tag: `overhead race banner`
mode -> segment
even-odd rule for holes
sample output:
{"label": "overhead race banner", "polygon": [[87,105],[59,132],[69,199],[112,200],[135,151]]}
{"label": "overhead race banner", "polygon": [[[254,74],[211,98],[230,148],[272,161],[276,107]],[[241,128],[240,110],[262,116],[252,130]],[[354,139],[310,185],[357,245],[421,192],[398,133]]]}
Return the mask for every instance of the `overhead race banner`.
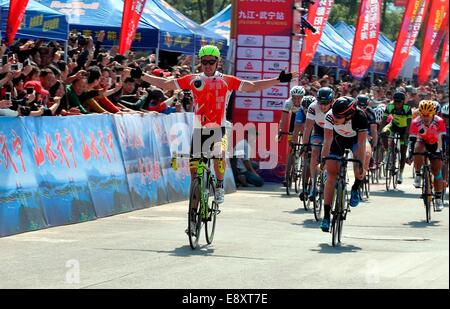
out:
{"label": "overhead race banner", "polygon": [[404,14],[401,26],[397,40],[387,78],[389,82],[393,81],[397,77],[410,53],[411,48],[412,48],[419,33],[426,10],[430,0],[410,0]]}
{"label": "overhead race banner", "polygon": [[119,54],[123,55],[127,50],[129,50],[134,39],[143,10],[145,6],[146,0],[124,0],[124,4],[123,11],[121,31],[120,35]]}
{"label": "overhead race banner", "polygon": [[440,65],[440,70],[439,74],[438,79],[440,85],[444,85],[449,73],[449,34],[448,30],[449,30],[448,24],[447,27],[444,42]]}
{"label": "overhead race banner", "polygon": [[322,34],[327,22],[330,13],[334,3],[334,0],[325,0],[321,1],[317,1],[309,6],[308,16],[307,21],[316,28],[316,33],[309,32],[303,41],[303,45],[301,49],[299,71],[300,74],[304,73],[306,69],[310,63],[313,59],[319,44]]}
{"label": "overhead race banner", "polygon": [[351,75],[356,78],[363,78],[368,70],[371,66],[377,48],[380,24],[380,20],[381,0],[362,0],[360,6],[358,21],[357,22],[349,68]]}
{"label": "overhead race banner", "polygon": [[449,4],[447,0],[436,0],[432,1],[423,40],[421,54],[418,77],[419,84],[424,84],[428,79],[431,72],[431,68],[448,23],[448,8]]}
{"label": "overhead race banner", "polygon": [[29,0],[10,0],[9,7],[9,12],[7,22],[5,39],[6,45],[10,45],[13,43],[15,36],[24,17],[26,8],[28,4]]}

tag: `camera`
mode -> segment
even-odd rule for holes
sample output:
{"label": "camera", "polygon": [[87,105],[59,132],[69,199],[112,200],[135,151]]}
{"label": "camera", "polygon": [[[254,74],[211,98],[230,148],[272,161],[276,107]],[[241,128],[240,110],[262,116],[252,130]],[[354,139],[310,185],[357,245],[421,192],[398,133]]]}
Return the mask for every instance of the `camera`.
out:
{"label": "camera", "polygon": [[28,94],[32,94],[34,90],[34,88],[32,87],[27,87],[26,90],[27,95]]}
{"label": "camera", "polygon": [[10,92],[6,92],[5,95],[5,100],[11,100],[11,93]]}
{"label": "camera", "polygon": [[20,115],[23,116],[29,116],[31,111],[30,107],[21,105],[22,106],[19,106]]}
{"label": "camera", "polygon": [[121,76],[120,75],[116,75],[116,80],[115,78],[116,83],[120,83],[121,81]]}
{"label": "camera", "polygon": [[2,58],[2,65],[4,65],[8,63],[8,56],[6,55],[5,54]]}
{"label": "camera", "polygon": [[19,69],[19,68],[18,64],[12,64],[11,66],[11,70],[14,71],[20,70]]}

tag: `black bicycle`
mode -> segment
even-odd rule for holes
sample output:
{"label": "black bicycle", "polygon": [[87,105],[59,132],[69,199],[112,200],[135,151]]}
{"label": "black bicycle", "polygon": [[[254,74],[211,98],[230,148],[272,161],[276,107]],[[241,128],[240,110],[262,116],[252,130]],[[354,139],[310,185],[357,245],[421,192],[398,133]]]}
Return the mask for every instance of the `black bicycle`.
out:
{"label": "black bicycle", "polygon": [[389,191],[392,182],[393,189],[397,189],[397,182],[400,171],[401,152],[400,149],[400,134],[396,132],[393,137],[387,137],[390,143],[389,144],[388,154],[386,168],[386,190]]}
{"label": "black bicycle", "polygon": [[323,158],[323,162],[326,162],[328,160],[334,160],[340,162],[340,166],[334,197],[332,213],[331,229],[330,231],[332,234],[332,245],[335,246],[342,241],[341,239],[343,227],[343,223],[346,219],[347,215],[350,211],[350,207],[349,203],[347,185],[347,168],[348,162],[353,162],[358,164],[361,169],[363,166],[361,161],[357,159],[349,159],[348,156],[350,151],[346,149],[343,157],[330,156]]}
{"label": "black bicycle", "polygon": [[[323,211],[323,207],[324,179],[324,175],[318,171],[316,171],[315,176],[311,177],[310,165],[311,157],[311,147],[319,147],[319,154],[323,145],[320,145],[308,143],[306,144],[302,144],[303,149],[307,149],[303,167],[302,184],[302,189],[304,194],[303,199],[304,210],[310,210],[310,203],[313,202],[313,208],[315,220],[319,222],[322,217]],[[320,160],[320,154],[319,156],[319,162]]]}
{"label": "black bicycle", "polygon": [[294,185],[294,191],[298,194],[300,188],[301,182],[302,169],[303,165],[302,162],[302,158],[300,155],[300,148],[301,144],[291,142],[291,151],[288,160],[291,160],[291,162],[288,162],[288,168],[286,172],[286,191],[287,195],[291,195],[292,185]]}
{"label": "black bicycle", "polygon": [[414,156],[424,156],[424,163],[421,170],[422,180],[423,178],[421,190],[422,192],[421,197],[424,203],[426,214],[426,220],[428,224],[431,220],[431,211],[432,207],[434,212],[436,209],[434,203],[433,181],[430,164],[430,159],[435,157],[429,152],[422,152],[418,153],[413,153]]}

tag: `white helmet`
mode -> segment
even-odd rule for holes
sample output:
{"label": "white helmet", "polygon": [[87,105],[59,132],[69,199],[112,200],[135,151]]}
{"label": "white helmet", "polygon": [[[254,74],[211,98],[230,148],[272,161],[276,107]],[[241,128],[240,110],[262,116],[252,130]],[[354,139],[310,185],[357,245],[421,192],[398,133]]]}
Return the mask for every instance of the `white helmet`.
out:
{"label": "white helmet", "polygon": [[291,88],[290,93],[291,96],[304,96],[305,94],[305,90],[303,86],[295,86]]}

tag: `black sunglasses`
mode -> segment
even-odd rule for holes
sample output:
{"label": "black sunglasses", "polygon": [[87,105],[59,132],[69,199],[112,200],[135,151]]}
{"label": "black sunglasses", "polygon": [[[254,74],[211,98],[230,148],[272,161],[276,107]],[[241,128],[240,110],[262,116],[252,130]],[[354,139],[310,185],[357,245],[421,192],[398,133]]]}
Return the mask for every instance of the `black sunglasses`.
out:
{"label": "black sunglasses", "polygon": [[210,60],[201,60],[201,64],[204,65],[211,64],[209,65],[214,65],[217,61],[218,60],[212,59]]}

